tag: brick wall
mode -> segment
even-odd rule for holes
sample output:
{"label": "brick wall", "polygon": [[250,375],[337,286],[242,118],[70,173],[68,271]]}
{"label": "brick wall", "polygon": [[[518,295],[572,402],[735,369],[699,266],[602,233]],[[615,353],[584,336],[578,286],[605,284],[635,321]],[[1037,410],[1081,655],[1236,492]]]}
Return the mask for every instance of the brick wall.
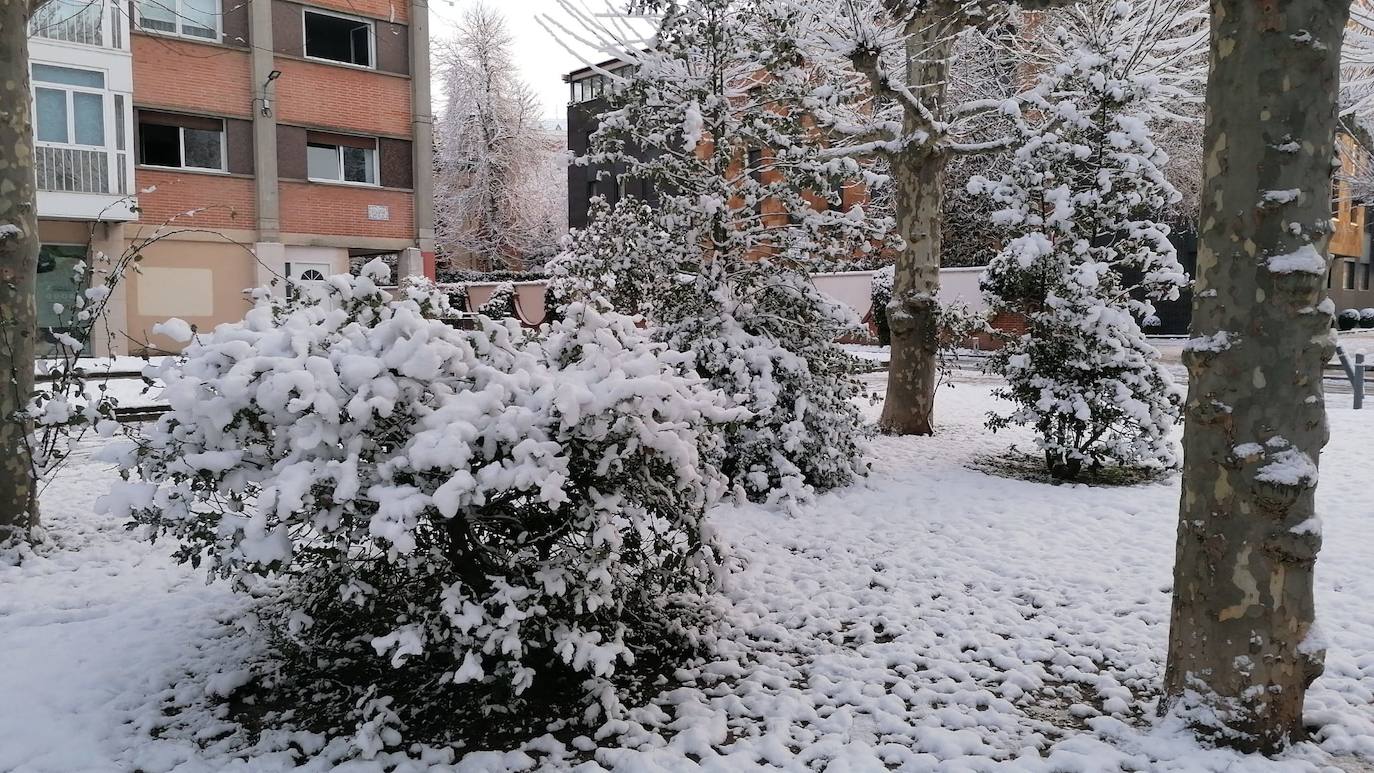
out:
{"label": "brick wall", "polygon": [[276,88],[277,120],[283,123],[330,128],[353,134],[385,134],[406,137],[411,135],[411,80],[407,78],[339,66],[279,58],[274,61],[282,73]]}
{"label": "brick wall", "polygon": [[237,49],[193,43],[163,36],[136,34],[132,36],[134,66],[134,100],[139,106],[173,108],[233,117],[252,117],[252,93],[249,53]]}
{"label": "brick wall", "polygon": [[[410,192],[373,188],[284,181],[280,183],[281,227],[283,232],[394,238],[414,238],[413,196]],[[389,207],[389,221],[372,221],[367,218],[369,204]]]}
{"label": "brick wall", "polygon": [[408,21],[409,4],[403,0],[309,0],[305,5],[335,10],[342,13],[358,16],[371,16],[397,23],[403,24]]}
{"label": "brick wall", "polygon": [[[180,227],[254,229],[256,216],[253,178],[239,177],[137,168],[136,181],[140,191],[155,187],[152,193],[139,192],[140,223],[158,226],[177,215],[176,224]],[[200,212],[188,216],[179,214],[197,208],[205,208]]]}

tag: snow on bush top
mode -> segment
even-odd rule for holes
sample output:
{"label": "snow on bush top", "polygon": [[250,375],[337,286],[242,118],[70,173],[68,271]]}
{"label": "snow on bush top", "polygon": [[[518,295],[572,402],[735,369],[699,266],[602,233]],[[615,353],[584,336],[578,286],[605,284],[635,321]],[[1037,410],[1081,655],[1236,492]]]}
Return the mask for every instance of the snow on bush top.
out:
{"label": "snow on bush top", "polygon": [[649,341],[628,317],[573,303],[542,339],[529,337],[513,322],[481,318],[479,331],[458,331],[437,320],[447,301],[431,287],[410,286],[396,299],[378,289],[387,271],[374,262],[360,277],[330,277],[332,304],[262,294],[243,322],[221,327],[189,344],[181,359],[154,369],[170,407],[141,443],[113,455],[136,480],[107,496],[103,508],[182,539],[178,557],[195,562],[208,555],[212,573],[231,578],[237,588],[262,587],[255,577],[284,576],[266,616],[309,651],[372,652],[394,667],[438,668],[439,683],[483,682],[524,691],[537,675],[557,666],[586,676],[588,694],[608,703],[605,679],[634,657],[630,641],[655,641],[690,628],[693,614],[665,613],[679,599],[695,599],[715,585],[719,555],[702,515],[722,487],[702,456],[717,435],[699,430],[705,422],[734,420],[678,356]]}

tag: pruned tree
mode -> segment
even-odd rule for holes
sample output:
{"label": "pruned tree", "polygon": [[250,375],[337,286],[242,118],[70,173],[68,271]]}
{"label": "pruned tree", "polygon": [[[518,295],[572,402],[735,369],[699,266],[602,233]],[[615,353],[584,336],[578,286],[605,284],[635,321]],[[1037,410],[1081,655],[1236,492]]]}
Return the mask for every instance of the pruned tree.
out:
{"label": "pruned tree", "polygon": [[1020,127],[1021,139],[1007,173],[995,181],[976,176],[968,186],[1001,206],[991,219],[1005,229],[1006,244],[984,273],[982,287],[994,311],[1021,314],[1028,322],[1029,332],[996,351],[989,367],[1008,381],[995,392],[1013,405],[1011,414],[990,413],[988,425],[995,430],[1012,425],[1032,425],[1051,476],[1070,479],[1105,462],[1173,466],[1177,458],[1171,433],[1178,420],[1181,394],[1141,330],[1141,321],[1154,313],[1150,299],[1173,299],[1188,282],[1159,216],[1179,195],[1161,171],[1168,157],[1154,144],[1149,119],[1170,96],[1158,77],[1148,71],[1150,42],[1132,36],[1136,12],[1151,12],[1153,6],[1118,3],[1078,6],[1053,32],[1053,48],[1061,59],[1049,62],[1027,100],[1032,109]]}
{"label": "pruned tree", "polygon": [[24,413],[33,390],[37,316],[35,295],[39,241],[36,201],[28,48],[28,18],[43,4],[37,0],[0,0],[0,105],[0,191],[0,369],[4,382],[0,387],[0,544],[28,535],[40,520],[28,438],[31,426]]}
{"label": "pruned tree", "polygon": [[445,111],[437,126],[436,221],[439,225],[438,242],[450,262],[487,270],[522,268],[551,256],[566,226],[566,165],[562,135],[543,128],[537,96],[520,78],[512,50],[514,40],[500,11],[480,2],[465,10],[454,36],[439,43],[437,50],[446,98]]}
{"label": "pruned tree", "polygon": [[1322,538],[1314,504],[1320,452],[1328,438],[1322,382],[1322,369],[1332,353],[1332,303],[1324,298],[1340,60],[1350,0],[1290,0],[1282,3],[1212,0],[1204,184],[1192,336],[1184,356],[1190,379],[1185,411],[1184,466],[1163,709],[1181,716],[1210,741],[1246,750],[1275,751],[1304,736],[1302,713],[1306,688],[1321,672],[1326,648],[1314,620],[1313,569]]}

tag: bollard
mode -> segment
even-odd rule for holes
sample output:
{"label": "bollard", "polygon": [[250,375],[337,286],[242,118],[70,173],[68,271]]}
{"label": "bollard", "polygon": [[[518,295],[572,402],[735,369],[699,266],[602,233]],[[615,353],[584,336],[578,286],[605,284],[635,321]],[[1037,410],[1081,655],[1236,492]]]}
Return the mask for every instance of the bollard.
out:
{"label": "bollard", "polygon": [[1354,359],[1353,374],[1352,383],[1354,395],[1353,405],[1354,409],[1361,409],[1365,390],[1365,353],[1356,353]]}

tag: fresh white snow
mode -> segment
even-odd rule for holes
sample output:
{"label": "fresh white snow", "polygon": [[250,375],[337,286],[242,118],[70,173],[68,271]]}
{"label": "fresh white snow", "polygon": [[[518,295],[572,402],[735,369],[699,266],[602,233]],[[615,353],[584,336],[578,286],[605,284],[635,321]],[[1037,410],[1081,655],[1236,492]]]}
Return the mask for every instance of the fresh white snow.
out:
{"label": "fresh white snow", "polygon": [[970,461],[1030,442],[1025,434],[983,431],[984,414],[996,405],[986,384],[964,383],[939,393],[937,437],[874,439],[869,482],[820,496],[796,517],[758,506],[720,506],[710,516],[745,566],[731,581],[719,661],[681,672],[657,702],[595,737],[541,738],[523,748],[459,754],[426,748],[345,762],[343,745],[306,733],[273,733],[253,740],[231,723],[215,699],[245,682],[265,643],[233,623],[249,603],[170,558],[171,544],[148,545],[92,512],[114,476],[83,452],[43,497],[50,546],[16,566],[0,565],[0,768],[17,773],[85,771],[419,771],[477,773],[520,770],[709,771],[1280,771],[1356,770],[1374,754],[1374,536],[1366,451],[1374,441],[1374,411],[1351,411],[1344,396],[1329,400],[1331,435],[1317,497],[1325,543],[1317,568],[1317,609],[1328,653],[1326,671],[1309,692],[1306,715],[1316,738],[1276,761],[1199,748],[1178,727],[1158,726],[1152,716],[1165,654],[1179,477],[1124,489],[1050,485],[1006,478],[971,469]]}

